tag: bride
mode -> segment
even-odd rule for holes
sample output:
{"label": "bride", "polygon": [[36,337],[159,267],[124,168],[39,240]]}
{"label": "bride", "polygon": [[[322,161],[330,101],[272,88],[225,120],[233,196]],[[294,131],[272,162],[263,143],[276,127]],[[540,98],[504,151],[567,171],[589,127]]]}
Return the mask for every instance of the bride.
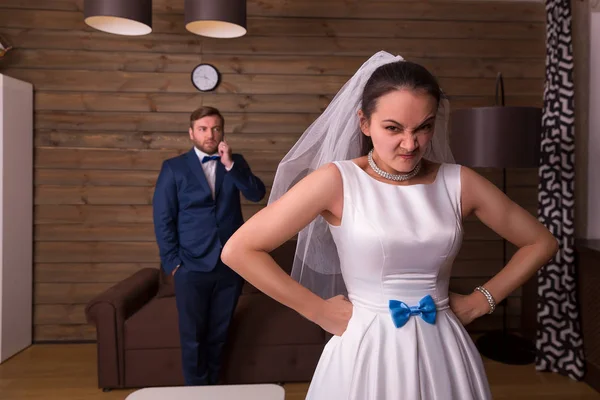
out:
{"label": "bride", "polygon": [[[464,326],[484,314],[494,312],[495,305],[520,286],[557,252],[557,241],[543,225],[475,171],[454,163],[448,144],[447,132],[448,102],[434,77],[424,67],[381,51],[367,60],[336,96],[321,116],[311,125],[278,166],[269,205],[246,222],[225,245],[221,260],[254,286],[333,334],[319,361],[308,392],[307,399],[380,399],[490,399],[491,395],[482,360]],[[466,295],[450,293],[448,289],[453,261],[461,247],[463,232],[462,221],[471,214],[520,249],[498,274]],[[267,253],[299,234],[292,276],[287,275]]]}

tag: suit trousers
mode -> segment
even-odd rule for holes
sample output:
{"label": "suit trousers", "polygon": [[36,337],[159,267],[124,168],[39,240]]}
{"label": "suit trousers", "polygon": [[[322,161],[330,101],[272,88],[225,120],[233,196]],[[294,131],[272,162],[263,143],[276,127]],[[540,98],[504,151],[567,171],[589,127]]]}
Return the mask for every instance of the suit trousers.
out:
{"label": "suit trousers", "polygon": [[223,351],[226,341],[230,324],[243,286],[243,279],[236,273],[220,261],[212,271],[204,272],[186,269],[185,263],[175,272],[174,278],[176,301],[179,320],[179,328],[184,379],[186,385],[196,385],[217,384],[221,367]]}

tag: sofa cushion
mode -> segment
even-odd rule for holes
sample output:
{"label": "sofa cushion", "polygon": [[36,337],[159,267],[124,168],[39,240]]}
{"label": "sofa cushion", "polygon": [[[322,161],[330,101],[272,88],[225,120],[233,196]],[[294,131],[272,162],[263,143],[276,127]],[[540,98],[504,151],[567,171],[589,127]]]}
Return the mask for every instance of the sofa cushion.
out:
{"label": "sofa cushion", "polygon": [[249,294],[251,294],[262,293],[251,284],[246,281],[245,280],[242,290],[242,295]]}
{"label": "sofa cushion", "polygon": [[306,319],[293,310],[260,293],[247,294],[240,297],[231,326],[232,339],[236,345],[250,345],[254,346],[275,345],[311,344],[322,344],[325,340],[325,332],[317,325]]}
{"label": "sofa cushion", "polygon": [[158,349],[131,349],[125,351],[125,387],[164,386],[180,386],[184,385],[181,358],[181,350],[176,348]]}
{"label": "sofa cushion", "polygon": [[125,349],[176,348],[180,347],[178,325],[178,316],[176,306],[175,297],[169,297],[159,298],[155,297],[125,321]]}

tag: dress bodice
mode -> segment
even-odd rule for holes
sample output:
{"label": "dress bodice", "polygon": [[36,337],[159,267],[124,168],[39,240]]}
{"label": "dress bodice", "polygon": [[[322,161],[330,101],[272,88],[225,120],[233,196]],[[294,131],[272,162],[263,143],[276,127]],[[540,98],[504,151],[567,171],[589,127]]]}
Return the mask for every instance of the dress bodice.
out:
{"label": "dress bodice", "polygon": [[387,312],[389,299],[401,300],[416,305],[420,299],[429,294],[437,302],[447,302],[449,280],[453,261],[462,244],[462,232],[460,191],[460,165],[441,163],[434,181],[430,184],[396,185],[376,180],[352,161],[335,162],[341,174],[343,182],[343,212],[340,226],[329,225],[339,254],[342,272],[350,300],[366,307],[380,309]]}

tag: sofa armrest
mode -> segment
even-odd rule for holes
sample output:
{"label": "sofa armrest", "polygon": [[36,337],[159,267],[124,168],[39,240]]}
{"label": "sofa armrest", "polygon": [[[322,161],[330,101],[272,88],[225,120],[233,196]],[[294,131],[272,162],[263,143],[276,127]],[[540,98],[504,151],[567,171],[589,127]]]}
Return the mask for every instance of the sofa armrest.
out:
{"label": "sofa armrest", "polygon": [[107,306],[111,306],[120,317],[126,319],[138,310],[155,296],[158,290],[159,278],[159,273],[158,269],[152,268],[145,268],[138,271],[127,278],[111,287],[91,300],[86,307],[86,316],[89,323],[98,323],[98,307]]}
{"label": "sofa armrest", "polygon": [[156,295],[159,282],[159,270],[152,268],[146,268],[138,271],[94,298],[87,304],[85,312],[88,323],[96,324],[97,334],[98,370],[98,386],[102,388],[118,388],[123,386],[124,382],[124,324],[126,320]]}

